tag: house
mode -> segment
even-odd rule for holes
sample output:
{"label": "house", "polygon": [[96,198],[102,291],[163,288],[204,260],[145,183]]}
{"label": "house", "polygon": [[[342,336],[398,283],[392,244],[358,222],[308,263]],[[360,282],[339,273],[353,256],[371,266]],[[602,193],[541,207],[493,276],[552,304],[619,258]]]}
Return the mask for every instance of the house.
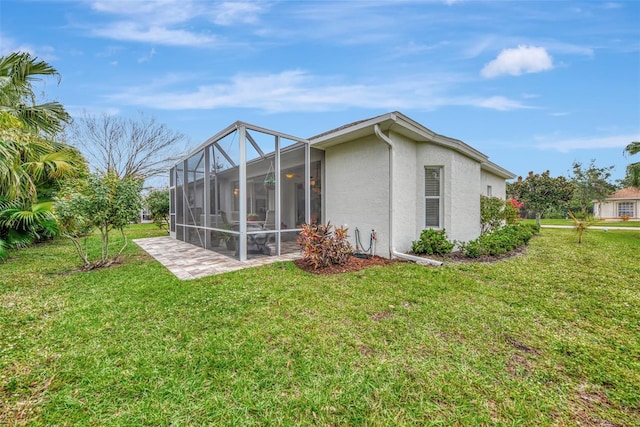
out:
{"label": "house", "polygon": [[[366,250],[372,233],[376,235],[375,254],[385,257],[404,256],[424,228],[445,229],[450,240],[468,241],[480,235],[480,194],[505,198],[505,182],[516,175],[489,161],[487,156],[461,141],[437,134],[399,112],[390,113],[352,123],[307,139],[299,138],[238,121],[212,137],[173,167],[170,172],[171,210],[171,236],[240,259],[298,251],[295,240],[302,223],[322,222],[349,227],[353,246],[357,227]],[[223,241],[236,243],[227,248]]]}
{"label": "house", "polygon": [[640,188],[634,187],[628,187],[617,191],[601,202],[597,201],[594,202],[594,216],[606,220],[619,220],[622,218],[640,220]]}

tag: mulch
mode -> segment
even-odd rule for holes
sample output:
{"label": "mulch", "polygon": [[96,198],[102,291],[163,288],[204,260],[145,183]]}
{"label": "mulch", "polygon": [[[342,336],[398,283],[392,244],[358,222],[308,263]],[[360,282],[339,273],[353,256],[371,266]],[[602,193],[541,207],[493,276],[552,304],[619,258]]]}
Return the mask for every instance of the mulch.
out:
{"label": "mulch", "polygon": [[369,258],[361,258],[354,256],[349,256],[348,260],[345,264],[339,265],[331,265],[327,267],[315,269],[314,266],[302,259],[298,259],[294,261],[297,267],[312,274],[334,274],[358,271],[371,266],[382,265],[388,265],[399,262],[405,262],[397,259],[389,259],[378,256],[373,256]]}
{"label": "mulch", "polygon": [[[295,260],[294,262],[297,267],[307,272],[320,275],[327,274],[337,274],[358,271],[371,266],[388,265],[400,262],[408,262],[400,259],[389,259],[378,256],[373,256],[369,258],[361,258],[354,256],[350,256],[347,262],[341,265],[333,265],[323,268],[314,269],[314,266],[302,259]],[[526,246],[522,246],[510,252],[499,256],[485,256],[478,258],[471,258],[465,257],[461,252],[454,252],[444,257],[427,257],[429,258],[449,263],[484,262],[482,263],[494,262],[520,255],[526,250]]]}

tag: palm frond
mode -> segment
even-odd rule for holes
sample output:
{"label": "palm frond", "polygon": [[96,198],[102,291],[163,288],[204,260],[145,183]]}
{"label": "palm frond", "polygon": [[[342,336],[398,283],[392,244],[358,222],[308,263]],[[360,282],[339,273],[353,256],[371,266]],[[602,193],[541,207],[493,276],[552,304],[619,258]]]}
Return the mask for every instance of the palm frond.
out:
{"label": "palm frond", "polygon": [[25,230],[21,230],[9,229],[7,233],[7,237],[6,241],[8,248],[24,248],[29,246],[33,244],[34,240],[33,236],[30,232]]}
{"label": "palm frond", "polygon": [[4,261],[5,260],[8,258],[8,253],[6,249],[8,248],[8,244],[2,239],[0,239],[0,260]]}
{"label": "palm frond", "polygon": [[42,202],[40,203],[35,203],[30,206],[23,206],[16,203],[0,212],[0,225],[14,229],[18,229],[27,230],[40,225],[46,221],[55,219],[53,212],[53,202]]}
{"label": "palm frond", "polygon": [[42,80],[42,76],[55,76],[60,82],[60,75],[56,69],[44,61],[38,59],[25,52],[15,52],[0,58],[0,110],[8,113],[18,118],[30,129],[36,131],[42,131],[48,134],[53,134],[62,130],[62,124],[70,121],[70,117],[62,105],[56,101],[37,105],[32,82]]}
{"label": "palm frond", "polygon": [[640,153],[640,142],[638,141],[634,141],[629,144],[625,147],[624,152],[625,154],[634,155]]}
{"label": "palm frond", "polygon": [[636,162],[628,165],[626,170],[627,176],[629,180],[629,185],[636,187],[640,187],[640,162]]}

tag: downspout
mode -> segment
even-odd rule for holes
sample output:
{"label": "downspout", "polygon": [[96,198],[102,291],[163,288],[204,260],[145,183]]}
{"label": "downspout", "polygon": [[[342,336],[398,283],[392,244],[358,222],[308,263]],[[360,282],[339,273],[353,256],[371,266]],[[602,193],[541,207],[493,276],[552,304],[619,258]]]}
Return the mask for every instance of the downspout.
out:
{"label": "downspout", "polygon": [[442,265],[442,262],[430,259],[407,254],[396,251],[394,244],[393,223],[394,225],[393,218],[394,194],[393,188],[395,151],[393,141],[382,132],[378,124],[374,124],[374,129],[375,135],[389,146],[389,252],[391,257],[395,257],[412,261],[417,263],[434,265],[438,266]]}

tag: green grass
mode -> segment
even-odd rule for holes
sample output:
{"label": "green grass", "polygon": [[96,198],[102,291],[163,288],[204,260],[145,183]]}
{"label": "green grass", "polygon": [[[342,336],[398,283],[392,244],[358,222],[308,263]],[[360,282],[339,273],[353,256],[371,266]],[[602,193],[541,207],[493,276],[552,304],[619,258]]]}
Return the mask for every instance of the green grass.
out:
{"label": "green grass", "polygon": [[[596,221],[591,225],[595,226],[618,227],[640,227],[640,221]],[[573,221],[570,219],[541,219],[541,225],[559,225],[574,226]],[[535,223],[535,219],[529,219],[522,222],[529,223]]]}
{"label": "green grass", "polygon": [[[70,272],[78,263],[69,244],[60,240],[16,253],[0,269],[0,425],[231,425],[235,426],[346,425],[520,425],[524,426],[591,425],[640,425],[640,293],[639,232],[589,230],[580,246],[571,230],[544,229],[523,255],[492,264],[468,263],[431,268],[405,263],[334,276],[314,276],[299,270],[291,263],[281,263],[190,281],[180,281],[132,244],[122,265],[84,273]],[[137,236],[159,234],[150,228],[137,226],[131,231]]]}

